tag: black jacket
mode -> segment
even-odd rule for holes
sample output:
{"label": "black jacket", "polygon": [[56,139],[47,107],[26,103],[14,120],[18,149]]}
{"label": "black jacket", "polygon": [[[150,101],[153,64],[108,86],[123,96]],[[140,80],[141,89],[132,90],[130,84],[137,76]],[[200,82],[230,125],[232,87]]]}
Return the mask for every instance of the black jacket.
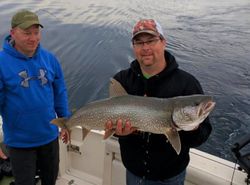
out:
{"label": "black jacket", "polygon": [[[178,155],[169,143],[165,135],[138,132],[125,136],[119,137],[120,149],[123,163],[127,169],[134,174],[141,177],[152,180],[163,180],[177,175],[185,169],[189,162],[189,151],[190,147],[197,147],[206,141],[211,132],[212,128],[208,118],[199,126],[198,130],[185,132],[186,131],[179,131],[182,146],[180,154]],[[130,68],[119,72],[113,77],[118,80],[129,94],[143,96],[145,95],[153,97],[167,98],[177,96],[196,94],[203,94],[203,91],[197,79],[190,74],[180,69],[179,69],[174,57],[169,52],[165,51],[165,58],[167,62],[167,67],[160,73],[148,79],[144,78],[137,60],[132,62]]]}

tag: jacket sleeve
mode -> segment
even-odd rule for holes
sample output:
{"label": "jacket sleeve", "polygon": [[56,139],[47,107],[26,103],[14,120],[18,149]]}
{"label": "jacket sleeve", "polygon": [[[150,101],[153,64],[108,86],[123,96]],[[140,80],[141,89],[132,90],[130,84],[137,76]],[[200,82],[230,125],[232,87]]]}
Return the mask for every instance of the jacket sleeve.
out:
{"label": "jacket sleeve", "polygon": [[212,129],[212,127],[209,121],[209,117],[202,122],[196,130],[192,131],[181,131],[179,132],[182,143],[184,145],[191,147],[197,147],[199,146],[206,141],[211,133]]}
{"label": "jacket sleeve", "polygon": [[[206,141],[211,133],[212,129],[212,127],[210,123],[209,118],[206,118],[199,126],[196,130],[190,131],[181,131],[179,132],[182,144],[187,146],[190,147],[197,147],[199,146]],[[193,77],[190,79],[189,79],[184,92],[184,95],[199,94],[204,94],[201,86],[198,80]]]}
{"label": "jacket sleeve", "polygon": [[55,76],[53,84],[54,98],[54,106],[56,113],[58,117],[69,117],[70,115],[69,109],[68,107],[68,103],[67,92],[66,87],[62,70],[60,65],[56,58],[55,60],[56,62],[55,72]]}
{"label": "jacket sleeve", "polygon": [[4,101],[4,92],[3,87],[4,89],[3,84],[2,78],[0,73],[0,115],[2,115],[2,108]]}

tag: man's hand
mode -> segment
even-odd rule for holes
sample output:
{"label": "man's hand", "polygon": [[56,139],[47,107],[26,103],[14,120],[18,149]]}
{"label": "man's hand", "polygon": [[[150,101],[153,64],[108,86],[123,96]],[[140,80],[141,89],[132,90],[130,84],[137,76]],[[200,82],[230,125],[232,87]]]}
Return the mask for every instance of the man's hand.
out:
{"label": "man's hand", "polygon": [[61,129],[60,136],[63,142],[63,143],[67,144],[70,140],[70,132],[66,129]]}
{"label": "man's hand", "polygon": [[3,152],[1,148],[0,149],[0,158],[5,159],[3,160],[7,159],[7,157]]}
{"label": "man's hand", "polygon": [[[130,134],[136,130],[138,129],[134,127],[133,128],[130,121],[126,120],[124,126],[123,124],[123,120],[119,119],[116,122],[115,134],[121,136],[125,136]],[[113,128],[113,124],[111,120],[110,120],[106,122],[105,127],[105,132],[112,132]]]}

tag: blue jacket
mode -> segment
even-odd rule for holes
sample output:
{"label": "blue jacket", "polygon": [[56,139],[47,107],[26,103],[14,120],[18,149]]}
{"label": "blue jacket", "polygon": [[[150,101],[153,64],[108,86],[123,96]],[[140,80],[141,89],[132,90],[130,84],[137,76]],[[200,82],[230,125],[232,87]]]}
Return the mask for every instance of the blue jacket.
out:
{"label": "blue jacket", "polygon": [[62,70],[56,57],[44,49],[39,45],[35,54],[33,57],[28,57],[19,52],[9,43],[11,38],[10,36],[7,36],[3,45],[3,51],[0,52],[0,111],[3,121],[4,143],[10,146],[22,148],[40,146],[48,143],[58,137],[58,127],[49,122],[56,117],[68,117],[70,114],[68,109],[67,94]]}

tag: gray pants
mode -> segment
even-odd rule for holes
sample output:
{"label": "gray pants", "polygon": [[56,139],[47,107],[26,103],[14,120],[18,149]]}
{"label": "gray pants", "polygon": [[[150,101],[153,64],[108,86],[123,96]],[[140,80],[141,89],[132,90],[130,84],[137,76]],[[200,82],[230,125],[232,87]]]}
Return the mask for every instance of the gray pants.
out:
{"label": "gray pants", "polygon": [[10,160],[12,166],[12,170],[15,181],[15,185],[35,185],[35,177],[37,169],[41,170],[40,171],[41,185],[55,185],[58,174],[59,166],[59,146],[58,139],[56,139],[48,144],[37,147],[27,148],[18,148],[8,147],[9,154]]}

